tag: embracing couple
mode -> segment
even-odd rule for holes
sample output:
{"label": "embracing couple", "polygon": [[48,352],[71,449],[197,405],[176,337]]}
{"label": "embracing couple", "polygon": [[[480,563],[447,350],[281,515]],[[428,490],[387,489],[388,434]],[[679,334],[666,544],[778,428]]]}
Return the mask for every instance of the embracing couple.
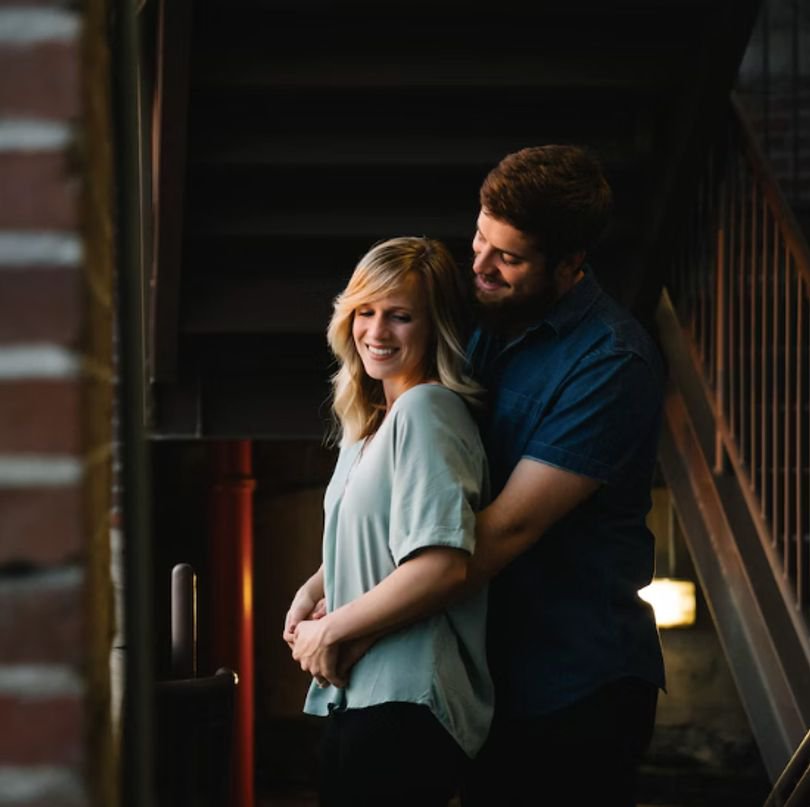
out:
{"label": "embracing couple", "polygon": [[[471,271],[459,268],[443,243],[424,237],[398,237],[376,244],[360,260],[343,292],[336,298],[327,336],[339,368],[333,379],[334,442],[341,449],[324,501],[323,563],[295,594],[283,629],[294,658],[313,678],[304,711],[327,717],[319,751],[319,796],[321,805],[444,807],[457,795],[463,806],[541,804],[633,807],[639,762],[650,741],[665,671],[652,608],[637,595],[653,576],[654,540],[646,525],[661,420],[664,379],[660,356],[644,328],[601,289],[586,258],[607,224],[613,196],[598,162],[582,147],[552,144],[509,153],[482,181]],[[475,290],[475,328],[468,333],[470,281]]]}

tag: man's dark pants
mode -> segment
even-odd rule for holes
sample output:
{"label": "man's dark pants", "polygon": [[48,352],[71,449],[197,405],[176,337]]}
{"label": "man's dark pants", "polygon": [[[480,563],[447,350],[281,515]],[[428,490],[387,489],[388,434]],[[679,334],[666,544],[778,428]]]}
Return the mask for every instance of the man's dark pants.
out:
{"label": "man's dark pants", "polygon": [[654,726],[658,691],[654,685],[636,678],[623,678],[611,683],[572,705],[550,714],[527,719],[501,718],[497,713],[486,745],[471,766],[462,794],[463,807],[505,807],[509,805],[563,805],[573,807],[635,807],[638,767],[651,739]]}

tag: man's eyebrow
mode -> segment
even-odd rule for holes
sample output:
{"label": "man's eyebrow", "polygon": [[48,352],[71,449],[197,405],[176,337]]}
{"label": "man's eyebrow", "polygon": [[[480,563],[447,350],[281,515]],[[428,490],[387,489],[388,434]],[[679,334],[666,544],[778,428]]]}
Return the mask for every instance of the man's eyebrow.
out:
{"label": "man's eyebrow", "polygon": [[502,248],[491,242],[489,242],[481,231],[480,227],[476,224],[476,232],[494,249],[498,252],[505,254],[524,261],[528,261],[528,257],[525,254]]}

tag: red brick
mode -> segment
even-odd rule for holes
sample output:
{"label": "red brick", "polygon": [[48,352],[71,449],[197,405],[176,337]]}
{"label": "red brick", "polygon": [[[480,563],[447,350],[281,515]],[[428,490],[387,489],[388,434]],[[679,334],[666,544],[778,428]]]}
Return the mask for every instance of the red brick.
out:
{"label": "red brick", "polygon": [[84,588],[78,575],[64,581],[51,575],[36,575],[29,579],[0,580],[0,657],[4,664],[29,663],[58,663],[78,667],[83,659],[82,646]]}
{"label": "red brick", "polygon": [[45,8],[62,9],[69,8],[71,4],[70,0],[0,0],[0,8],[9,7],[17,8],[22,7],[34,7]]}
{"label": "red brick", "polygon": [[78,339],[80,323],[80,273],[77,267],[57,268],[7,269],[0,271],[0,342],[44,341],[75,345]]}
{"label": "red brick", "polygon": [[29,153],[7,152],[0,154],[0,227],[19,230],[32,229],[68,230],[76,228],[78,220],[78,200],[77,196],[78,182],[69,174],[65,155],[60,152],[41,152]]}
{"label": "red brick", "polygon": [[[90,803],[88,799],[78,794],[60,793],[53,793],[40,798],[37,797],[15,804],[15,807],[90,807]],[[0,0],[1,5],[4,0]]]}
{"label": "red brick", "polygon": [[81,446],[80,399],[80,382],[76,380],[22,380],[11,382],[0,382],[0,453],[43,453],[78,454]]}
{"label": "red brick", "polygon": [[6,116],[37,116],[55,119],[74,119],[80,116],[79,48],[77,42],[55,42],[29,46],[0,46],[0,107]]}
{"label": "red brick", "polygon": [[90,803],[88,799],[80,795],[58,793],[60,794],[50,794],[44,797],[25,801],[14,806],[16,807],[89,807]]}
{"label": "red brick", "polygon": [[[8,807],[12,804],[7,790],[15,790],[13,807],[87,807],[90,803],[86,789],[82,786],[83,772],[78,766],[1,766],[0,771],[0,805]],[[22,784],[24,792],[20,792]]]}
{"label": "red brick", "polygon": [[37,565],[60,564],[75,558],[83,549],[82,510],[82,490],[78,486],[67,488],[46,488],[30,490],[0,489],[0,565],[19,562]]}
{"label": "red brick", "polygon": [[3,729],[0,733],[0,758],[4,765],[71,765],[81,763],[83,740],[83,699],[78,694],[37,696],[0,694],[0,725]]}

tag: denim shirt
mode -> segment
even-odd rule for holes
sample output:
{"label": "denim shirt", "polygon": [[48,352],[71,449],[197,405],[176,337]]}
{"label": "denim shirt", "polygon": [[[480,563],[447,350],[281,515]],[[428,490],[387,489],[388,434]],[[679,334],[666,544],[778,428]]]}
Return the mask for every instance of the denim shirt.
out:
{"label": "denim shirt", "polygon": [[600,481],[599,490],[552,527],[493,580],[490,589],[489,653],[496,686],[496,708],[514,716],[540,715],[573,703],[610,681],[632,675],[664,688],[664,673],[660,642],[652,610],[636,593],[651,581],[654,569],[654,538],[646,525],[662,415],[664,374],[659,351],[644,328],[602,290],[589,268],[584,277],[541,319],[515,340],[507,341],[479,329],[473,333],[468,350],[472,372],[488,391],[488,409],[481,427],[490,466],[493,498],[501,491],[518,462],[524,457]]}

